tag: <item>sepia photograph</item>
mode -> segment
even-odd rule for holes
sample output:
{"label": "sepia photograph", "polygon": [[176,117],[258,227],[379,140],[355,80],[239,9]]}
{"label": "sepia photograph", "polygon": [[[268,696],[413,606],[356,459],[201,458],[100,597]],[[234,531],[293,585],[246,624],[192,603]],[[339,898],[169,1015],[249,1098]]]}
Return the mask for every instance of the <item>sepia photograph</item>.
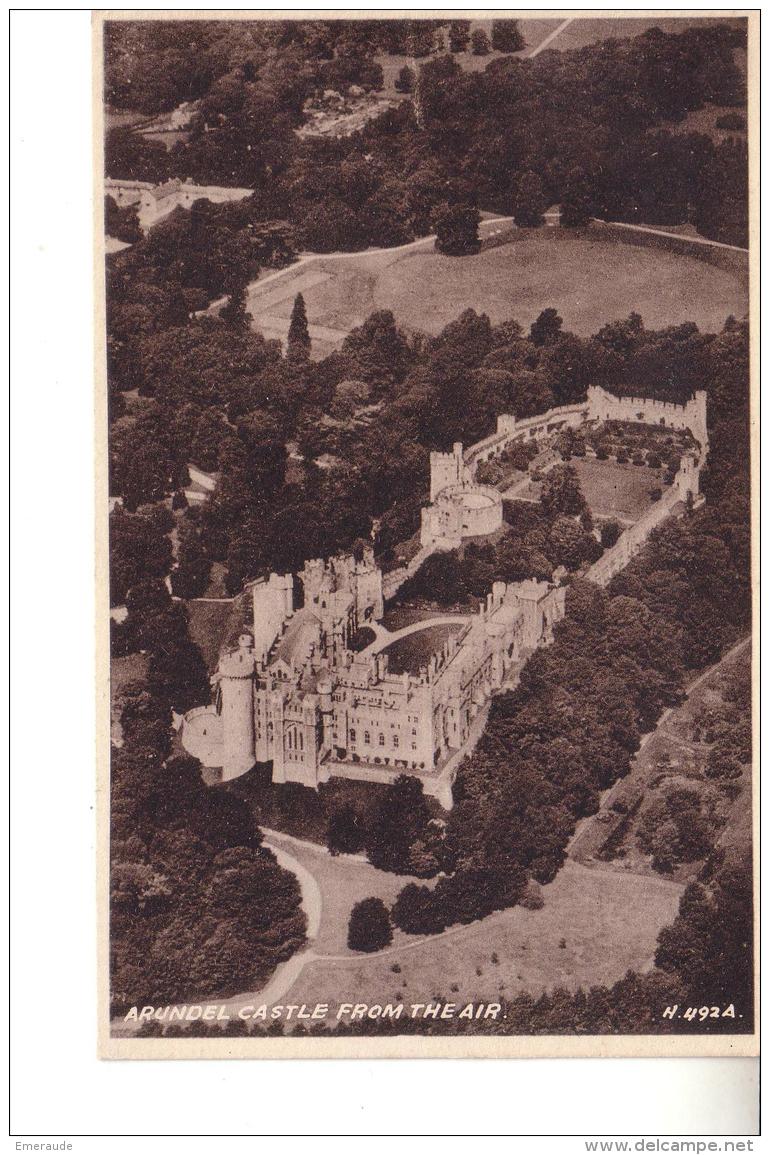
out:
{"label": "sepia photograph", "polygon": [[345,13],[102,12],[93,14],[98,596],[100,1056],[114,1059],[756,1055],[755,941],[758,558],[758,12]]}

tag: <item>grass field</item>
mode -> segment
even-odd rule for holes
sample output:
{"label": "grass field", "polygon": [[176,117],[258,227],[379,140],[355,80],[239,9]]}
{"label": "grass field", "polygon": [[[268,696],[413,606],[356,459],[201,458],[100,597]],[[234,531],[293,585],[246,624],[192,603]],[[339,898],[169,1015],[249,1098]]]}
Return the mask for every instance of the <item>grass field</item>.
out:
{"label": "grass field", "polygon": [[563,318],[564,328],[588,337],[605,323],[638,311],[649,328],[659,328],[692,320],[704,331],[718,331],[728,315],[743,316],[749,306],[745,279],[692,256],[605,239],[591,233],[576,235],[558,229],[545,229],[517,233],[515,241],[462,259],[438,254],[429,247],[360,254],[343,258],[322,257],[262,287],[258,280],[249,289],[249,307],[258,328],[268,336],[285,336],[296,292],[304,292],[315,358],[340,347],[346,333],[377,309],[391,309],[402,326],[435,334],[469,307],[488,314],[494,323],[513,318],[528,327],[544,307],[555,307]]}
{"label": "grass field", "polygon": [[[674,918],[682,888],[664,880],[594,871],[569,861],[554,882],[543,889],[544,908],[535,912],[519,907],[495,914],[478,923],[454,928],[442,936],[428,941],[397,931],[389,954],[376,959],[358,955],[310,963],[291,989],[291,1002],[363,1002],[374,1003],[435,1001],[439,996],[460,1002],[509,998],[522,991],[538,993],[545,989],[614,982],[630,968],[645,970],[652,964],[658,930]],[[351,904],[346,890],[336,886],[329,918],[346,920],[346,908]],[[367,881],[372,895],[372,880],[360,878],[354,888],[355,899],[360,897]],[[328,950],[329,939],[318,939],[316,951]]]}
{"label": "grass field", "polygon": [[217,601],[190,600],[187,604],[190,638],[200,648],[208,670],[212,671],[216,668],[220,652],[223,647],[234,643],[244,624],[250,629],[248,598],[241,595],[236,600]]}
{"label": "grass field", "polygon": [[653,17],[599,18],[575,19],[562,31],[549,47],[563,51],[585,47],[605,39],[615,39],[638,36],[652,28],[657,28],[668,34],[680,32],[689,27],[705,27],[716,24],[727,24],[733,27],[746,26],[745,18],[729,18],[721,19],[687,16],[680,18],[657,15]]}
{"label": "grass field", "polygon": [[[630,464],[618,464],[612,460],[602,461],[586,458],[572,458],[569,463],[576,470],[584,496],[593,515],[600,518],[613,518],[625,524],[635,523],[653,503],[650,492],[653,488],[662,488],[661,477],[663,471]],[[516,488],[511,496],[514,500],[538,502],[542,494],[543,482],[532,480],[525,486]]]}
{"label": "grass field", "polygon": [[661,485],[661,471],[642,466],[590,459],[573,458],[570,463],[577,473],[584,496],[594,516],[617,518],[622,521],[636,521],[651,506],[650,490]]}
{"label": "grass field", "polygon": [[465,623],[459,622],[457,626],[447,624],[431,626],[402,638],[388,646],[382,651],[388,655],[390,672],[396,674],[407,672],[416,674],[427,665],[432,655],[439,652],[448,638],[462,628]]}
{"label": "grass field", "polygon": [[607,321],[624,317],[636,309],[650,329],[694,319],[703,330],[716,331],[730,313],[741,316],[747,309],[747,294],[736,276],[688,256],[670,254],[658,249],[623,245],[586,236],[577,237],[555,230],[522,233],[518,241],[462,259],[444,257],[432,251],[409,253],[378,275],[373,292],[374,308],[391,308],[402,323],[434,334],[468,307],[486,312],[495,323],[512,317],[528,327],[544,307],[554,306],[564,319],[564,328],[588,337]]}

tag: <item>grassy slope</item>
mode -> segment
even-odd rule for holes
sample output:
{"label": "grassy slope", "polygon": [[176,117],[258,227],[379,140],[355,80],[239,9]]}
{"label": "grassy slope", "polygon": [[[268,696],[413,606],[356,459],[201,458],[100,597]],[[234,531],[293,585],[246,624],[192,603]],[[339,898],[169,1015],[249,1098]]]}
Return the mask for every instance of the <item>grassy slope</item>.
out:
{"label": "grassy slope", "polygon": [[[377,309],[391,309],[401,325],[435,334],[468,307],[487,313],[494,323],[513,318],[528,326],[544,307],[556,307],[564,320],[564,328],[588,337],[605,323],[638,310],[648,327],[657,328],[693,320],[705,331],[718,331],[729,314],[743,316],[748,306],[747,288],[741,277],[693,257],[551,229],[519,232],[516,241],[463,259],[446,257],[429,250],[366,254],[340,260],[321,258],[313,269],[328,275],[308,287],[304,294],[310,323],[338,331],[340,344],[344,334]],[[251,304],[259,330],[260,314],[289,317],[296,289],[292,275],[275,283],[283,292],[270,294],[269,305],[263,307],[258,293],[253,291]]]}

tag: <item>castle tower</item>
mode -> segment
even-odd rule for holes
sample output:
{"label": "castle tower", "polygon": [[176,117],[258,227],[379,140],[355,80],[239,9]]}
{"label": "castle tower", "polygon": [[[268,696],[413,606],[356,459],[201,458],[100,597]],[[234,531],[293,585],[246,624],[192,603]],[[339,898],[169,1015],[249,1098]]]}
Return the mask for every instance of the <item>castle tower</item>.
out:
{"label": "castle tower", "polygon": [[239,639],[238,649],[221,657],[216,677],[221,693],[220,705],[223,733],[223,752],[222,781],[228,781],[238,777],[252,768],[255,762],[254,703],[254,681],[255,657],[251,635],[243,633]]}
{"label": "castle tower", "polygon": [[705,456],[708,451],[709,443],[707,427],[707,392],[703,390],[697,390],[693,398],[688,404],[688,416],[690,420],[690,429],[693,435],[700,444],[702,449],[702,455]]}
{"label": "castle tower", "polygon": [[430,500],[432,504],[440,492],[447,487],[463,483],[465,473],[462,442],[454,442],[452,453],[430,452]]}

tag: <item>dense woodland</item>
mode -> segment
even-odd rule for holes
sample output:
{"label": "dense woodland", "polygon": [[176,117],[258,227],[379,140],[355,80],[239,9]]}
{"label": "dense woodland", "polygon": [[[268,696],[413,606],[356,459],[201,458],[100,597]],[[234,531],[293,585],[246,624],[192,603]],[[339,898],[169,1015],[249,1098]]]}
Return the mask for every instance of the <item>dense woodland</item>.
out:
{"label": "dense woodland", "polygon": [[133,646],[140,646],[147,657],[148,673],[122,688],[119,745],[113,747],[111,759],[111,1007],[116,1014],[135,1004],[184,1000],[193,992],[226,995],[260,981],[304,942],[305,920],[295,876],[278,867],[272,852],[263,847],[249,807],[234,795],[209,789],[202,781],[199,762],[183,754],[172,738],[172,710],[182,711],[208,697],[208,678],[199,651],[189,640],[184,606],[172,602],[164,583],[147,578],[133,586],[128,600]]}
{"label": "dense woodland", "polygon": [[[252,188],[261,220],[282,220],[305,248],[321,251],[403,243],[439,227],[465,252],[475,208],[512,214],[520,225],[537,226],[547,205],[561,203],[566,225],[583,225],[589,216],[670,225],[690,222],[706,236],[740,245],[747,244],[747,156],[745,139],[733,135],[716,144],[703,133],[674,130],[689,113],[709,103],[745,110],[745,84],[733,51],[745,45],[745,31],[718,24],[668,34],[653,29],[633,39],[604,41],[578,50],[544,52],[531,60],[509,55],[522,47],[515,28],[497,32],[500,54],[482,72],[464,72],[454,54],[464,49],[463,35],[427,21],[111,23],[106,24],[106,98],[114,108],[150,115],[196,100],[189,136],[171,149],[122,127],[107,134],[107,175],[159,181],[173,175],[211,184]],[[388,108],[348,138],[298,138],[305,101],[328,90],[381,90],[382,72],[377,55],[409,53],[415,66],[404,83],[415,91],[396,108]]]}
{"label": "dense woodland", "polygon": [[[638,392],[640,380],[648,394],[682,401],[696,386],[729,392],[735,383],[734,347],[741,335],[731,322],[722,335],[703,334],[691,323],[656,332],[645,329],[638,315],[605,326],[590,340],[565,332],[556,311],[546,309],[526,334],[514,320],[493,326],[485,315],[468,310],[433,339],[403,333],[389,312],[377,312],[347,337],[341,350],[320,361],[309,360],[299,339],[282,357],[280,346],[252,331],[244,319],[182,318],[173,314],[173,296],[184,291],[143,260],[147,240],[117,258],[108,321],[112,399],[111,492],[122,497],[125,510],[113,515],[113,599],[119,605],[130,583],[122,578],[137,565],[126,514],[144,517],[149,506],[176,494],[175,507],[183,505],[188,462],[218,473],[217,491],[203,507],[183,511],[178,564],[172,579],[180,596],[204,595],[213,561],[223,565],[230,593],[269,570],[297,571],[307,557],[327,556],[369,537],[375,519],[375,548],[385,566],[399,556],[398,547],[415,533],[427,491],[430,449],[448,449],[456,439],[468,444],[491,432],[501,411],[527,416],[583,397],[589,382],[604,383],[616,391]],[[499,572],[533,577],[591,542],[553,541],[543,550],[545,525],[528,533],[521,513],[513,513],[512,535],[523,539],[525,559],[508,556]],[[167,548],[159,548],[153,566],[171,563]]]}

